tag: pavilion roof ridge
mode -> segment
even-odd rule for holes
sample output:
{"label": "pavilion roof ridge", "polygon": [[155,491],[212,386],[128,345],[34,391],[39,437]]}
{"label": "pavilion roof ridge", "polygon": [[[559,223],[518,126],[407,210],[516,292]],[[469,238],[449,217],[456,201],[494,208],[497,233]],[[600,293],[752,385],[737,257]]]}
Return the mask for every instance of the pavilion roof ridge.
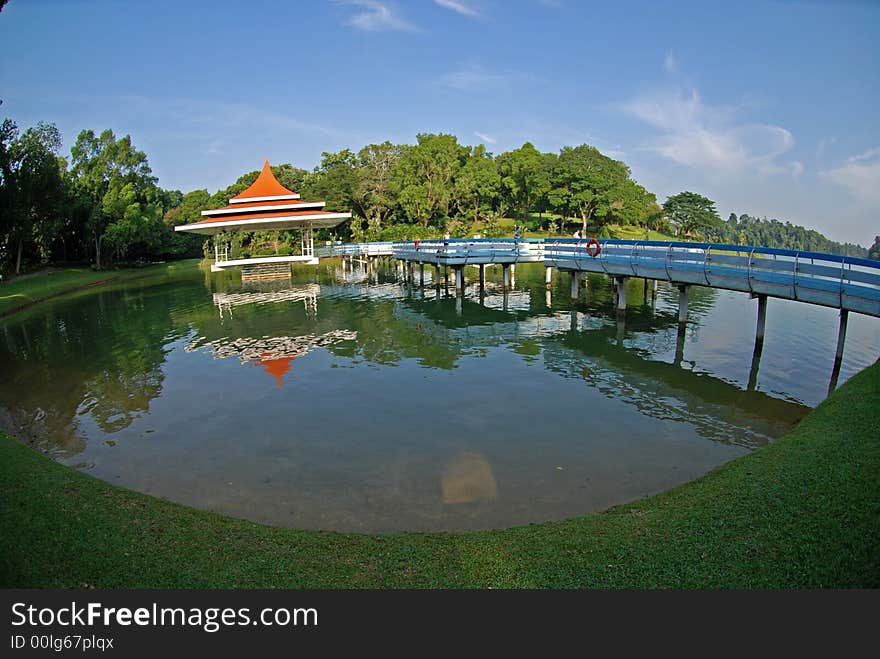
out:
{"label": "pavilion roof ridge", "polygon": [[273,173],[268,158],[266,158],[262,169],[257,178],[247,189],[230,199],[230,203],[236,200],[243,201],[251,199],[284,198],[299,197],[299,195],[283,186],[277,179]]}

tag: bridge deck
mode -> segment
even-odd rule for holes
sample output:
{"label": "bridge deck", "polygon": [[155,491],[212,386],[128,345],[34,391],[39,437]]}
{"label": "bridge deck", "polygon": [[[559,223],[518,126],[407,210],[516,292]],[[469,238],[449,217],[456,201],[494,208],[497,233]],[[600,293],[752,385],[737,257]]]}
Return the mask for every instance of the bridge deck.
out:
{"label": "bridge deck", "polygon": [[443,239],[437,240],[351,244],[330,246],[318,250],[321,256],[388,256],[405,261],[454,266],[538,262],[562,270],[600,273],[615,277],[636,277],[666,281],[679,285],[700,285],[805,302],[880,317],[880,262],[823,253],[707,243],[610,240],[600,240],[600,254],[592,258],[586,250],[587,241],[572,239]]}
{"label": "bridge deck", "polygon": [[450,239],[448,240],[412,241],[394,243],[392,250],[394,258],[407,261],[455,266],[490,264],[511,264],[527,262],[543,262],[543,240],[487,239]]}
{"label": "bridge deck", "polygon": [[734,245],[612,240],[600,241],[601,253],[593,258],[586,252],[586,241],[566,240],[548,241],[544,244],[544,262],[546,266],[569,270],[601,273],[617,277],[637,277],[662,280],[681,285],[697,285],[734,290],[832,307],[880,317],[880,262],[828,254]]}

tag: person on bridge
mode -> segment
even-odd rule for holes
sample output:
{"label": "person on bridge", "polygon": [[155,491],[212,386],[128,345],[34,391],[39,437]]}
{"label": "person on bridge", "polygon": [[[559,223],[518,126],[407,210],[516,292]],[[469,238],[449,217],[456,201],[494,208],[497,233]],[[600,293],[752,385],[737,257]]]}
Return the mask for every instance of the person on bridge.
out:
{"label": "person on bridge", "polygon": [[518,226],[515,229],[514,236],[513,236],[515,240],[519,240],[521,237],[521,232]]}
{"label": "person on bridge", "polygon": [[578,239],[582,238],[581,237],[581,235],[580,230],[576,230],[573,235],[573,238]]}

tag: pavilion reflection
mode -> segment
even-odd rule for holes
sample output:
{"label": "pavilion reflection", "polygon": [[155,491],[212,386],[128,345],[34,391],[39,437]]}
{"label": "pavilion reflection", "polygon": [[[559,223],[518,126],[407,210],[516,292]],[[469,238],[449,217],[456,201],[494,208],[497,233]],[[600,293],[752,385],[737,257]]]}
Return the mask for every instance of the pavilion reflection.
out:
{"label": "pavilion reflection", "polygon": [[357,332],[349,330],[333,330],[320,334],[306,334],[298,336],[258,337],[224,337],[210,341],[198,336],[183,347],[186,352],[195,352],[201,350],[209,350],[216,359],[223,359],[233,357],[239,358],[242,364],[249,364],[263,367],[267,373],[276,379],[279,389],[283,388],[283,378],[290,370],[292,361],[307,354],[316,347],[330,347],[342,341],[352,341],[357,339]]}

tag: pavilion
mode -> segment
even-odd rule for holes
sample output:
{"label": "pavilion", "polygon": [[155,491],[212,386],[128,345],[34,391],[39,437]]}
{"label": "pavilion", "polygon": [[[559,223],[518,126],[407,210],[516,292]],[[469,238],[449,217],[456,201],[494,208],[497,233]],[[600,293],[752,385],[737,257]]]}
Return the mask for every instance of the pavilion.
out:
{"label": "pavilion", "polygon": [[[313,228],[334,228],[352,216],[349,212],[337,213],[324,211],[325,202],[305,202],[300,200],[300,195],[282,186],[272,172],[268,158],[254,183],[244,191],[230,199],[228,206],[218,209],[201,211],[204,220],[175,227],[175,231],[180,231],[214,236],[215,263],[210,267],[213,272],[236,268],[241,268],[243,278],[254,279],[290,276],[290,264],[294,262],[318,263],[314,249]],[[229,234],[245,231],[286,230],[297,229],[301,231],[301,253],[297,255],[286,255],[260,256],[242,259],[229,259]]]}

